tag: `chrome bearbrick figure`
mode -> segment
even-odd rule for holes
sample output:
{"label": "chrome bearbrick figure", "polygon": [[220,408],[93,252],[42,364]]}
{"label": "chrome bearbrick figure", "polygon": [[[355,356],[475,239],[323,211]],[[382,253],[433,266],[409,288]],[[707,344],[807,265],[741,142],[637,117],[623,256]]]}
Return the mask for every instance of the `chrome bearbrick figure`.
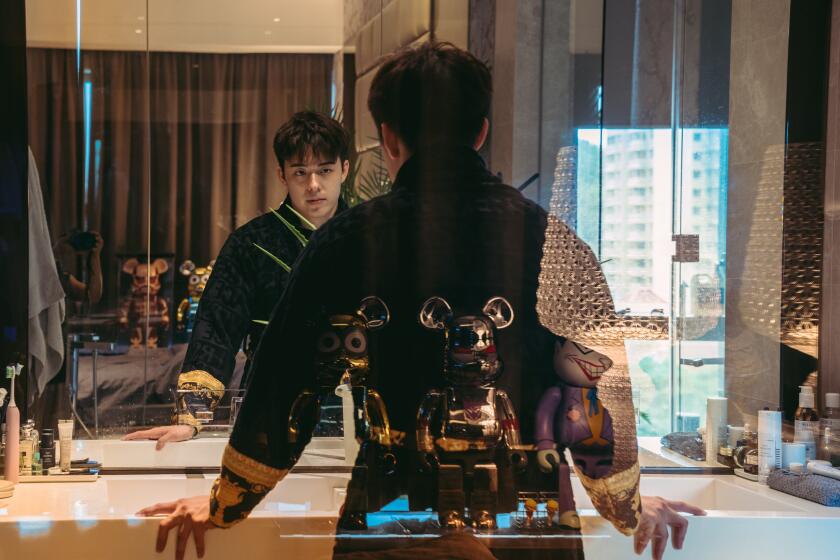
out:
{"label": "chrome bearbrick figure", "polygon": [[201,297],[212,272],[215,260],[210,261],[208,265],[204,267],[196,267],[195,263],[190,260],[186,260],[179,268],[179,272],[188,278],[187,295],[180,303],[176,311],[176,322],[178,330],[191,334],[195,317]]}
{"label": "chrome bearbrick figure", "polygon": [[524,468],[527,460],[522,448],[517,416],[508,395],[493,385],[503,373],[503,365],[496,348],[496,330],[506,328],[513,322],[514,312],[509,302],[501,297],[494,297],[486,303],[480,315],[454,315],[450,306],[442,297],[432,297],[424,303],[419,315],[420,324],[429,329],[442,330],[445,336],[445,362],[443,374],[449,385],[442,389],[429,391],[422,402],[417,417],[417,446],[421,465],[425,471],[436,474],[437,509],[441,527],[460,528],[466,524],[465,508],[469,507],[471,524],[478,529],[494,529],[496,512],[516,510],[516,494],[513,484],[513,468]]}
{"label": "chrome bearbrick figure", "polygon": [[[355,426],[344,426],[345,430],[353,430],[360,447],[353,477],[347,489],[347,497],[341,523],[341,529],[366,529],[366,514],[369,509],[377,509],[381,506],[383,477],[393,472],[395,465],[388,417],[385,405],[379,393],[367,384],[370,370],[368,350],[368,332],[384,327],[390,320],[390,313],[385,303],[377,297],[371,296],[362,300],[358,310],[348,315],[332,315],[327,318],[318,337],[314,364],[317,388],[307,388],[298,395],[289,412],[288,441],[295,446],[297,455],[303,451],[298,435],[314,426],[320,417],[320,408],[336,394],[336,387],[350,385],[354,410]],[[370,469],[378,470],[368,476]]]}
{"label": "chrome bearbrick figure", "polygon": [[560,382],[546,391],[539,402],[536,419],[537,463],[544,472],[556,471],[558,476],[559,507],[557,525],[567,529],[580,529],[580,521],[575,508],[570,479],[570,468],[560,456],[564,448],[568,448],[577,467],[588,477],[597,479],[606,476],[611,469],[614,438],[611,417],[598,398],[597,384],[603,374],[612,367],[613,362],[606,356],[570,340],[558,340],[555,345],[554,370]]}

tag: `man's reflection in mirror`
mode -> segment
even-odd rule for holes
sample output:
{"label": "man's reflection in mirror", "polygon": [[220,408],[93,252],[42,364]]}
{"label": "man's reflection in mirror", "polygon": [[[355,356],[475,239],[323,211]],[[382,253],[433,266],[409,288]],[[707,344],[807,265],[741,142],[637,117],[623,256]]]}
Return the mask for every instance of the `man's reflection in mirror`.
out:
{"label": "man's reflection in mirror", "polygon": [[[347,210],[318,230],[302,253],[266,329],[254,361],[249,389],[222,460],[222,469],[209,498],[196,496],[144,509],[142,515],[168,515],[159,526],[157,549],[165,549],[168,535],[175,528],[176,550],[184,550],[191,537],[203,553],[207,529],[230,527],[246,517],[294,465],[313,434],[314,421],[292,423],[299,396],[319,389],[318,350],[324,317],[352,314],[366,298],[375,297],[388,304],[389,327],[370,335],[372,375],[364,382],[373,385],[387,408],[387,452],[397,460],[395,468],[376,459],[386,454],[359,452],[338,523],[336,558],[465,558],[526,557],[535,550],[526,545],[505,551],[503,542],[491,552],[483,541],[462,530],[447,534],[437,516],[395,516],[376,525],[367,514],[390,502],[401,511],[412,507],[411,494],[426,498],[434,510],[447,507],[457,515],[444,517],[457,527],[481,529],[464,509],[469,482],[461,474],[473,470],[473,490],[479,479],[491,482],[480,490],[485,503],[495,508],[493,477],[502,485],[501,467],[514,464],[506,485],[522,467],[539,468],[534,454],[535,412],[542,393],[556,383],[554,353],[557,336],[542,326],[537,314],[537,291],[548,218],[544,210],[493,175],[477,153],[488,135],[492,80],[489,69],[472,55],[449,44],[427,44],[386,57],[373,78],[367,103],[379,132],[384,163],[394,184],[390,192]],[[630,533],[638,525],[638,499],[616,502],[636,506],[609,519]],[[548,557],[577,558],[583,553],[578,539],[567,539],[565,550],[552,550]],[[437,410],[450,413],[444,423],[423,415],[420,411],[424,400],[437,402]],[[357,424],[354,431],[362,451],[369,450],[370,432]],[[376,538],[393,534],[444,535],[430,540]],[[526,461],[494,450],[527,450],[533,458]],[[638,468],[629,472],[628,488],[637,488]],[[495,410],[503,431],[488,419]],[[607,498],[604,484],[594,498]],[[408,504],[392,500],[409,494]],[[494,400],[490,388],[505,396]],[[411,542],[408,549],[390,550]],[[670,521],[661,514],[662,528]]]}
{"label": "man's reflection in mirror", "polygon": [[201,297],[193,323],[192,333],[178,380],[179,413],[173,425],[151,428],[129,434],[125,439],[155,439],[159,450],[168,442],[190,439],[200,430],[201,423],[195,414],[195,410],[212,411],[231,384],[237,354],[242,347],[247,357],[244,378],[247,384],[253,356],[270,315],[287,282],[289,271],[313,231],[347,206],[341,197],[341,187],[349,172],[350,135],[336,120],[322,113],[303,111],[292,116],[276,133],[272,147],[278,163],[277,178],[287,195],[282,205],[252,220],[234,231],[227,240],[216,258]]}

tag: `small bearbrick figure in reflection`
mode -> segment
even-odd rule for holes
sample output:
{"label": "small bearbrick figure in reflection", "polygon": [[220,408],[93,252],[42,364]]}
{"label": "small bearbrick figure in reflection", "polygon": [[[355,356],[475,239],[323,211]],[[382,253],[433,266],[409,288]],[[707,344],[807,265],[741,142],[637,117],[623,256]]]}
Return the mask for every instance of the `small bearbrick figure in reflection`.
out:
{"label": "small bearbrick figure in reflection", "polygon": [[606,356],[570,340],[558,340],[555,345],[554,369],[560,383],[545,392],[538,405],[536,420],[537,462],[544,472],[556,471],[558,476],[559,504],[558,526],[567,529],[580,529],[580,521],[575,508],[570,479],[570,468],[560,456],[564,448],[570,449],[576,466],[587,476],[596,479],[608,475],[611,469],[614,438],[611,416],[598,399],[597,384],[602,375],[612,367],[613,362]]}
{"label": "small bearbrick figure in reflection", "polygon": [[179,268],[180,273],[188,278],[187,295],[180,303],[176,311],[176,321],[177,329],[189,335],[192,331],[195,317],[201,297],[212,272],[215,260],[210,261],[208,265],[204,267],[196,267],[195,263],[190,260],[186,260]]}
{"label": "small bearbrick figure in reflection", "polygon": [[355,425],[344,426],[344,430],[353,430],[360,447],[352,478],[348,486],[346,500],[339,527],[346,530],[361,530],[366,528],[366,514],[369,509],[378,509],[383,505],[382,488],[384,477],[393,473],[396,462],[391,450],[392,440],[386,407],[379,393],[368,385],[370,369],[368,349],[369,344],[368,333],[385,326],[390,320],[390,313],[385,303],[378,297],[370,296],[362,300],[358,310],[351,314],[331,315],[321,324],[315,351],[315,379],[318,387],[305,389],[295,399],[289,415],[288,440],[293,446],[295,455],[299,455],[307,442],[299,440],[299,433],[311,433],[320,416],[320,409],[329,400],[342,391],[347,391],[352,397]]}
{"label": "small bearbrick figure in reflection", "polygon": [[[503,364],[496,347],[497,329],[507,328],[514,321],[514,312],[509,302],[501,297],[490,298],[480,314],[455,315],[447,301],[439,297],[432,297],[424,303],[419,315],[420,323],[428,329],[443,331],[445,338],[445,362],[443,375],[449,385],[442,389],[429,391],[422,402],[416,421],[418,456],[423,470],[436,476],[437,504],[428,504],[436,507],[442,527],[453,529],[463,527],[468,521],[477,529],[493,529],[496,525],[495,515],[499,511],[515,511],[517,501],[513,481],[513,468],[523,469],[527,462],[521,443],[518,421],[513,405],[506,392],[494,386],[503,371]],[[470,518],[466,519],[465,508],[469,508]],[[422,495],[417,505],[422,507]]]}
{"label": "small bearbrick figure in reflection", "polygon": [[161,285],[161,277],[170,268],[165,259],[157,258],[151,264],[141,263],[135,258],[130,258],[123,263],[122,271],[132,276],[131,290],[129,296],[123,301],[119,313],[119,323],[121,327],[129,329],[131,347],[140,348],[144,344],[150,348],[157,348],[160,337],[168,331],[170,323],[169,306],[165,298],[160,295]]}

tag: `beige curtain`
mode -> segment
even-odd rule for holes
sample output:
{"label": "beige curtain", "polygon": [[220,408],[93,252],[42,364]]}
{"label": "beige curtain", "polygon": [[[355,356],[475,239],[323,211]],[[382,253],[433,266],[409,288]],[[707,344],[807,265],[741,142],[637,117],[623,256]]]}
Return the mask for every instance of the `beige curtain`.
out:
{"label": "beige curtain", "polygon": [[53,238],[76,227],[98,230],[104,238],[103,267],[105,293],[99,311],[116,306],[117,267],[109,265],[117,254],[146,252],[150,223],[152,254],[174,254],[176,264],[189,257],[200,265],[215,257],[230,231],[284,199],[274,172],[276,166],[271,145],[275,130],[297,109],[329,109],[332,56],[315,54],[216,54],[83,51],[79,59],[72,49],[28,49],[29,123],[30,144],[39,166],[48,221]]}

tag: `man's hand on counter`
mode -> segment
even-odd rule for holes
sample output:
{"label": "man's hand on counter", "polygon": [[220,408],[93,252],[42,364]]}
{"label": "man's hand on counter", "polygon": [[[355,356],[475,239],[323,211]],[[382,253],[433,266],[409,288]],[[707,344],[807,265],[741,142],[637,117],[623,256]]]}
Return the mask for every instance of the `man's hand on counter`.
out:
{"label": "man's hand on counter", "polygon": [[634,547],[636,554],[642,554],[648,544],[652,539],[652,559],[661,560],[667,545],[669,534],[669,526],[673,548],[679,551],[682,547],[688,528],[688,519],[680,515],[679,512],[688,513],[701,516],[707,514],[703,509],[680,501],[671,501],[658,497],[642,496],[642,517],[638,528],[634,536]]}
{"label": "man's hand on counter", "polygon": [[191,425],[170,425],[151,428],[130,433],[122,438],[124,441],[135,440],[157,440],[156,450],[160,450],[169,442],[175,442],[188,440],[192,438],[196,430]]}
{"label": "man's hand on counter", "polygon": [[188,542],[192,533],[194,538],[197,556],[202,559],[205,551],[205,532],[217,527],[209,521],[210,511],[209,498],[205,495],[180,499],[174,502],[160,503],[140,510],[136,515],[148,517],[162,515],[168,516],[160,522],[156,543],[156,550],[159,554],[165,550],[168,539],[168,535],[171,530],[176,529],[176,539],[175,556],[176,560],[183,560]]}

